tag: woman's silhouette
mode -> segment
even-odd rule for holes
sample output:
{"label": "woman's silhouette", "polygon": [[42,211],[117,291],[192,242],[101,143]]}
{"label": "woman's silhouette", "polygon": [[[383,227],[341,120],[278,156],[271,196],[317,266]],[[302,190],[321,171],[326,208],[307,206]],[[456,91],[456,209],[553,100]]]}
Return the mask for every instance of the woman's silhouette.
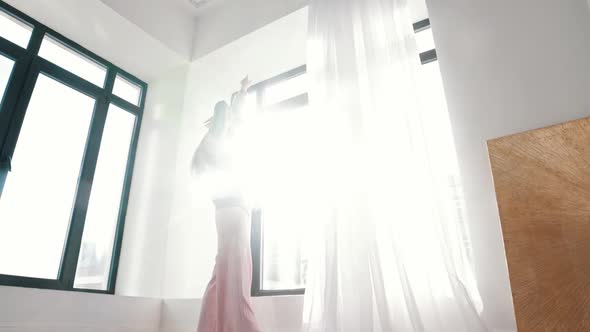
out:
{"label": "woman's silhouette", "polygon": [[[250,293],[252,278],[252,264],[250,246],[250,212],[238,190],[231,190],[214,193],[213,198],[216,209],[216,221],[218,240],[217,255],[212,277],[204,294],[197,332],[261,332],[251,306]],[[242,82],[240,92],[233,96],[231,106],[223,101],[216,104],[213,117],[209,122],[209,130],[197,148],[192,161],[192,169],[196,176],[214,172],[220,181],[231,179],[232,153],[227,147],[228,140],[242,120],[242,105],[250,82],[247,76]],[[235,188],[231,184],[228,188]]]}

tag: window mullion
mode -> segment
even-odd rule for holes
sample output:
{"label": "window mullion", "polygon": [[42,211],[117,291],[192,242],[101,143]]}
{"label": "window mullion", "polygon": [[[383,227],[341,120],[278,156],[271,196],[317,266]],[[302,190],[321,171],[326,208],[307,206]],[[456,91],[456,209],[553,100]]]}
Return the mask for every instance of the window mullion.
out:
{"label": "window mullion", "polygon": [[437,55],[436,49],[432,49],[421,53],[419,54],[421,63],[422,65],[426,65],[427,64],[438,60]]}
{"label": "window mullion", "polygon": [[254,209],[251,214],[251,242],[252,264],[252,275],[251,296],[259,296],[262,288],[261,282],[262,264],[262,243],[263,239],[262,230],[262,213],[261,209]]}
{"label": "window mullion", "polygon": [[[8,171],[10,171],[10,167],[6,168],[7,165],[10,166],[11,161],[22,125],[24,120],[25,113],[31,98],[40,70],[38,63],[27,56],[18,60],[14,69],[15,76],[10,79],[16,80],[11,82],[8,88],[8,92],[16,94],[7,97],[3,104],[8,106],[3,108],[3,113],[0,117],[3,121],[3,126],[0,126],[0,152],[1,162],[3,167],[0,171],[0,197],[2,193]],[[13,91],[19,91],[18,95]]]}
{"label": "window mullion", "polygon": [[41,26],[35,26],[30,40],[28,45],[27,50],[30,54],[37,55],[41,46],[41,44],[45,35],[46,29],[45,27]]}
{"label": "window mullion", "polygon": [[[23,90],[23,86],[28,76],[29,70],[31,66],[31,59],[25,55],[17,56],[10,56],[14,54],[7,54],[10,59],[14,61],[14,63],[7,86],[5,91],[0,91],[0,93],[4,92],[4,95],[0,95],[2,102],[0,105],[0,163],[4,162],[10,158],[3,148],[8,134],[9,125],[18,101],[20,98]],[[0,50],[0,56],[4,56],[1,49]]]}
{"label": "window mullion", "polygon": [[111,103],[127,111],[136,115],[137,115],[141,112],[141,108],[125,100],[120,97],[113,94],[109,97],[110,99],[110,103]]}
{"label": "window mullion", "polygon": [[[9,162],[14,151],[14,146],[28,105],[36,80],[39,71],[38,64],[34,62],[34,56],[31,55],[30,51],[34,50],[38,51],[44,35],[44,29],[40,27],[34,27],[28,46],[28,52],[23,50],[23,54],[16,59],[14,68],[10,78],[9,84],[6,89],[6,96],[1,106],[0,120],[2,120],[2,124],[0,124],[0,162]],[[6,174],[4,175],[0,169],[0,195]],[[3,45],[13,45],[8,41],[2,40]],[[9,130],[10,127],[15,128],[19,128],[19,130]]]}
{"label": "window mullion", "polygon": [[414,23],[413,26],[414,32],[417,33],[430,28],[431,25],[430,22],[429,18],[426,18],[422,20]]}
{"label": "window mullion", "polygon": [[67,70],[54,64],[47,60],[37,56],[37,60],[41,67],[41,71],[49,76],[66,85],[70,87],[94,98],[98,98],[104,95],[105,93],[103,89]]}
{"label": "window mullion", "polygon": [[[125,222],[134,168],[136,155],[143,115],[142,112],[135,113],[136,117],[137,117],[133,131],[131,144],[130,144],[122,196],[121,198],[113,248],[113,252],[110,272],[107,290],[109,293],[114,294],[116,283],[116,277],[118,273],[119,262],[122,245]],[[140,111],[144,109],[147,92],[147,86],[142,83],[142,94],[140,98],[139,107]],[[134,107],[129,107],[131,108],[126,110],[132,113],[138,108]],[[112,91],[112,87],[107,91]],[[113,77],[113,82],[115,78]]]}
{"label": "window mullion", "polygon": [[0,37],[0,54],[5,55],[6,55],[11,58],[16,58],[20,57],[26,53],[26,50],[8,40],[1,36]]}
{"label": "window mullion", "polygon": [[[85,221],[98,157],[109,105],[108,94],[104,93],[97,101],[87,141],[85,154],[78,185],[65,248],[59,278],[64,285],[66,289],[73,289],[75,277],[81,245]],[[112,90],[115,74],[113,70],[108,70],[105,87]]]}

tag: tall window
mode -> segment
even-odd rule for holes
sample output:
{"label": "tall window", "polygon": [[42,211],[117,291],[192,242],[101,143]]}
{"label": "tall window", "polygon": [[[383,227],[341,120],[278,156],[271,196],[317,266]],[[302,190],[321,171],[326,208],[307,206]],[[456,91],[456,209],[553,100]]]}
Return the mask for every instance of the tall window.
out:
{"label": "tall window", "polygon": [[[254,296],[268,295],[302,293],[304,288],[307,262],[303,242],[304,238],[303,227],[300,218],[304,218],[301,207],[290,207],[295,201],[279,189],[278,194],[274,194],[262,200],[260,206],[253,212],[252,227],[253,279],[252,292]],[[293,169],[293,164],[286,168],[281,162],[292,162],[294,158],[283,154],[292,152],[294,147],[299,146],[302,135],[298,130],[305,127],[300,121],[306,121],[308,100],[306,66],[301,66],[253,86],[250,90],[255,92],[258,108],[263,111],[269,124],[262,140],[272,140],[274,144],[267,144],[266,152],[274,157],[264,161],[274,164],[265,169]]]}
{"label": "tall window", "polygon": [[38,22],[0,1],[0,285],[113,293],[115,285],[126,208],[139,129],[147,85],[109,62],[88,51]]}
{"label": "tall window", "polygon": [[[303,232],[303,226],[306,217],[304,208],[297,206],[286,197],[277,197],[252,213],[252,239],[253,273],[252,296],[303,294],[305,290],[308,256],[304,243],[306,236]],[[277,120],[272,122],[276,133],[272,140],[280,140],[276,145],[289,144],[292,140],[288,138],[301,137],[303,133],[298,133],[295,129],[305,127],[297,125],[298,121],[306,121],[312,117],[306,116],[308,100],[306,80],[306,67],[302,66],[253,86],[252,90],[257,94],[258,107],[267,113],[272,112],[276,113]],[[425,19],[413,24],[422,68],[420,83],[423,102],[432,109],[446,106],[434,42],[429,19]]]}

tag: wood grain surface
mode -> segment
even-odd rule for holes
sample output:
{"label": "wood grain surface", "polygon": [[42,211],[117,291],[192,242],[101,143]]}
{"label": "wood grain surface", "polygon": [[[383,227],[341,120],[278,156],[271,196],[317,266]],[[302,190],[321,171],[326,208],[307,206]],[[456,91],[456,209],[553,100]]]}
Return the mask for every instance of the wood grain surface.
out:
{"label": "wood grain surface", "polygon": [[488,145],[503,233],[518,328],[519,332],[565,332],[590,331],[590,117],[536,130],[488,141]]}

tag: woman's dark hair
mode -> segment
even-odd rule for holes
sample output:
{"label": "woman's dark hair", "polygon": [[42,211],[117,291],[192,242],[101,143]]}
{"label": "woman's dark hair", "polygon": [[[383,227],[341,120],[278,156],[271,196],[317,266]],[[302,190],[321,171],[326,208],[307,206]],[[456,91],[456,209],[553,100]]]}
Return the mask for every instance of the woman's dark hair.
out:
{"label": "woman's dark hair", "polygon": [[214,109],[214,113],[211,126],[211,132],[215,135],[221,134],[227,125],[228,116],[227,112],[229,112],[229,106],[225,101],[221,101],[216,104]]}

